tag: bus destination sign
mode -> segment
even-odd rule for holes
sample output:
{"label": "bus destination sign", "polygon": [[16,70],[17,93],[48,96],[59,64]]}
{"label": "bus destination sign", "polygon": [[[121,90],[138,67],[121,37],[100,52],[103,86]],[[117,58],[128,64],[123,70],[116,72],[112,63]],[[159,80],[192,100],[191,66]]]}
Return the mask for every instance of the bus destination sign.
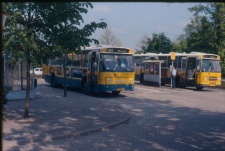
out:
{"label": "bus destination sign", "polygon": [[117,48],[109,48],[108,47],[107,52],[111,52],[124,53],[128,53],[129,51],[129,49]]}
{"label": "bus destination sign", "polygon": [[204,58],[208,58],[217,59],[217,56],[213,55],[204,55]]}

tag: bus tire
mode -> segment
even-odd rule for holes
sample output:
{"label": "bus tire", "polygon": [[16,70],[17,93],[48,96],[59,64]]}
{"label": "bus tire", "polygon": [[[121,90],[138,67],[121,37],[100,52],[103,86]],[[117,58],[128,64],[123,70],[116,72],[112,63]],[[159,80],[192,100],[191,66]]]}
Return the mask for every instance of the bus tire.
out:
{"label": "bus tire", "polygon": [[114,95],[118,95],[121,91],[112,91],[113,96]]}
{"label": "bus tire", "polygon": [[142,72],[140,75],[140,84],[143,84],[144,78],[144,74]]}
{"label": "bus tire", "polygon": [[176,78],[176,82],[174,83],[176,83],[176,87],[181,87],[180,78],[178,75]]}
{"label": "bus tire", "polygon": [[82,87],[81,85],[82,89],[81,87],[83,93],[87,94],[87,83],[84,78],[82,81]]}
{"label": "bus tire", "polygon": [[51,75],[51,87],[56,87],[55,80],[55,74],[53,72]]}
{"label": "bus tire", "polygon": [[200,91],[204,88],[202,87],[196,87],[197,90]]}

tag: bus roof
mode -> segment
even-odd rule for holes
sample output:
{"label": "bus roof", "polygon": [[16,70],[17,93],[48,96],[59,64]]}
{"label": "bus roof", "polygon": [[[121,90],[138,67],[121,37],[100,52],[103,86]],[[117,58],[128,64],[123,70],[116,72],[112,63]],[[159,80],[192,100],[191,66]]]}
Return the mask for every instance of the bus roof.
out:
{"label": "bus roof", "polygon": [[[180,53],[175,52],[175,56],[191,57],[197,57],[203,55],[208,55],[219,56],[215,54],[206,53],[198,52],[184,53],[186,52]],[[171,56],[171,52],[169,53],[163,53],[165,54],[159,53],[148,53],[142,54],[144,53],[138,54],[134,54],[134,56],[147,56],[145,57],[149,56],[151,57],[162,56]]]}
{"label": "bus roof", "polygon": [[93,45],[95,46],[86,47],[80,50],[97,50],[107,48],[118,48],[129,49],[133,50],[133,49],[125,47],[122,47],[110,45]]}

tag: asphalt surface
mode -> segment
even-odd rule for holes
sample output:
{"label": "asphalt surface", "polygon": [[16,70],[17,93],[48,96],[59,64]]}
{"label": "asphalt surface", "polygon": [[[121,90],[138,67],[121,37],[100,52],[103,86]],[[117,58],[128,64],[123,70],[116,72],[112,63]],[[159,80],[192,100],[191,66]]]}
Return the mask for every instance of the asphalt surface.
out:
{"label": "asphalt surface", "polygon": [[7,150],[11,146],[17,145],[22,145],[27,143],[44,142],[66,138],[72,138],[90,134],[93,133],[110,129],[127,122],[132,118],[131,114],[126,113],[122,109],[117,106],[113,106],[105,104],[103,100],[97,96],[89,96],[82,93],[81,92],[75,93],[72,91],[67,91],[67,97],[64,97],[64,90],[61,88],[51,88],[50,85],[43,82],[43,79],[38,79],[38,86],[35,90],[35,95],[34,99],[30,100],[29,107],[29,118],[24,118],[25,100],[9,100],[6,106],[6,119],[3,123],[3,150]]}

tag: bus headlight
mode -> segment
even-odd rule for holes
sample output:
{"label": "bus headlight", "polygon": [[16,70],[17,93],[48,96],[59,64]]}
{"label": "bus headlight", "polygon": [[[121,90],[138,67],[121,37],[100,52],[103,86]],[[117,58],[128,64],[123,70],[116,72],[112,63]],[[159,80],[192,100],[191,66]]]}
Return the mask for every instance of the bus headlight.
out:
{"label": "bus headlight", "polygon": [[218,77],[217,80],[220,81],[221,81],[221,77]]}
{"label": "bus headlight", "polygon": [[133,83],[133,79],[130,79],[130,82]]}

